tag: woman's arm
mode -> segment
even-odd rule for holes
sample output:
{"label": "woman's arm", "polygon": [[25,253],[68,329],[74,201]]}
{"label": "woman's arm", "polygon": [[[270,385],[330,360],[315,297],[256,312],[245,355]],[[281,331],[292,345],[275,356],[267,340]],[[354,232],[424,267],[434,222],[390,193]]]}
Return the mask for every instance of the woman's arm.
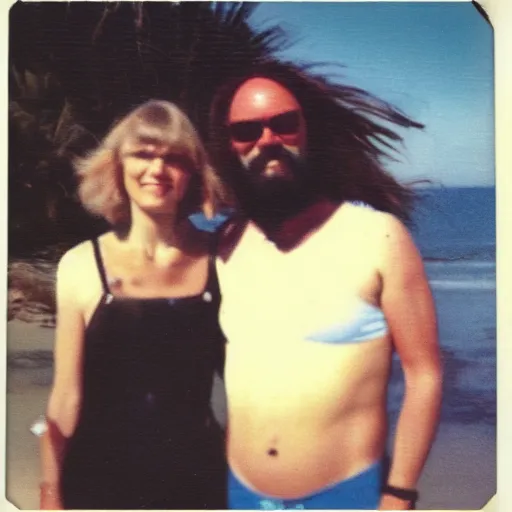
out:
{"label": "woman's arm", "polygon": [[[400,488],[415,489],[435,435],[440,410],[442,387],[442,369],[440,352],[437,336],[437,325],[434,304],[421,257],[405,227],[397,219],[386,215],[386,228],[383,234],[383,256],[380,270],[382,281],[381,304],[389,325],[394,345],[400,359],[404,374],[405,384],[405,394],[397,425],[391,464],[387,485]],[[384,493],[379,509],[395,510],[409,508],[410,502]]]}
{"label": "woman's arm", "polygon": [[41,439],[41,460],[42,468],[41,501],[40,505],[42,510],[63,508],[59,488],[60,482],[60,469],[67,440],[74,432],[79,414],[81,391],[81,368],[84,322],[82,310],[79,304],[77,276],[81,267],[79,254],[73,249],[64,255],[58,266],[56,283],[57,311],[57,322],[54,355],[54,378],[47,409],[47,430]]}

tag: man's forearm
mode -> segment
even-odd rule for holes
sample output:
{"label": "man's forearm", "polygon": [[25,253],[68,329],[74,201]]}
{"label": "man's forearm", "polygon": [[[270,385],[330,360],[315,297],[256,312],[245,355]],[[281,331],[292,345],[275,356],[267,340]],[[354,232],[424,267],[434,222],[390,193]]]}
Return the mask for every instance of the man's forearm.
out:
{"label": "man's forearm", "polygon": [[405,395],[396,430],[390,470],[387,483],[392,486],[411,489],[416,487],[417,483],[431,447],[435,434],[438,422],[441,402],[442,388],[441,372],[432,372],[425,375],[412,376],[406,377]]}

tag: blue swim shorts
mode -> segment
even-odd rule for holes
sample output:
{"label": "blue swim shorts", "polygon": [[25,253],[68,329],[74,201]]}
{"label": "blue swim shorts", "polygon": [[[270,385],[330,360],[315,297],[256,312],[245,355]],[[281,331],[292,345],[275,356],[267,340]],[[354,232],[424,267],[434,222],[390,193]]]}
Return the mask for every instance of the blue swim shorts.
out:
{"label": "blue swim shorts", "polygon": [[295,499],[282,499],[263,495],[249,489],[229,470],[228,483],[228,505],[230,509],[251,510],[304,509],[348,509],[371,510],[377,509],[381,493],[383,462],[376,462],[361,472],[347,479],[335,484],[330,485],[312,494]]}

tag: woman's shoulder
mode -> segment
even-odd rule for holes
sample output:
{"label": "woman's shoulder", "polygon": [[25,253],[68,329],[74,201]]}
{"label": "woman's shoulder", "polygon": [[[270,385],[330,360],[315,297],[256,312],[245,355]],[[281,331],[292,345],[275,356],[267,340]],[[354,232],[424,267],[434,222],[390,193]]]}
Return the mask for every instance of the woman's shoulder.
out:
{"label": "woman's shoulder", "polygon": [[[57,269],[56,281],[57,293],[61,300],[66,303],[73,304],[84,311],[89,307],[91,303],[95,303],[102,292],[102,285],[97,261],[94,252],[94,248],[92,240],[85,240],[66,251],[62,256],[59,262]],[[108,233],[99,237],[100,245]]]}
{"label": "woman's shoulder", "polygon": [[59,270],[64,270],[71,266],[81,263],[87,256],[91,242],[89,241],[84,241],[69,249],[64,253],[60,259],[58,266]]}
{"label": "woman's shoulder", "polygon": [[[62,256],[58,265],[58,275],[76,275],[76,277],[86,274],[88,270],[96,266],[96,262],[94,254],[94,239],[88,239],[68,249]],[[97,239],[99,246],[101,246],[110,240],[113,236],[112,232],[108,232],[101,235]]]}

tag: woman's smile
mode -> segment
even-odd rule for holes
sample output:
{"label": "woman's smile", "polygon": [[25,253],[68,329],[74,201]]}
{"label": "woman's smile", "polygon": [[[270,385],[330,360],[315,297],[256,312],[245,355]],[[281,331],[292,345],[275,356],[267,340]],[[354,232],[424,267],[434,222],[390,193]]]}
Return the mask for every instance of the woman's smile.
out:
{"label": "woman's smile", "polygon": [[161,196],[165,195],[173,189],[171,182],[163,181],[154,181],[150,182],[142,182],[141,185],[144,189],[156,195]]}

